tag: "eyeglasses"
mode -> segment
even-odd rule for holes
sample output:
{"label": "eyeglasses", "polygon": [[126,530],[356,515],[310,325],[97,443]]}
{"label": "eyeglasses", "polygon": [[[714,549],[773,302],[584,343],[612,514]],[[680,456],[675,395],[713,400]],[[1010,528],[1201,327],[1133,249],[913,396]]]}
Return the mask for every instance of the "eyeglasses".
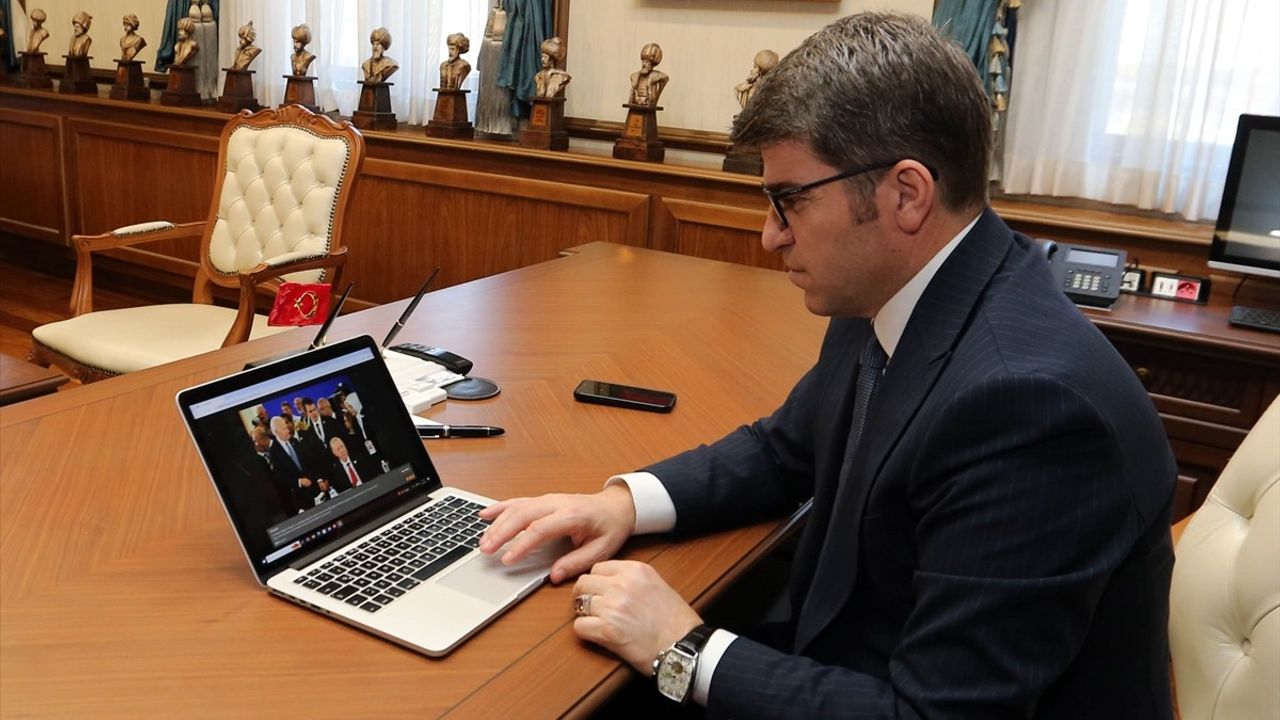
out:
{"label": "eyeglasses", "polygon": [[[762,185],[762,192],[768,200],[777,216],[781,227],[785,229],[789,227],[784,208],[784,201],[789,198],[824,185],[873,171],[891,168],[902,159],[854,169],[843,172],[799,186],[778,190],[772,190]],[[938,180],[938,173],[935,168],[925,165],[934,181]]]}

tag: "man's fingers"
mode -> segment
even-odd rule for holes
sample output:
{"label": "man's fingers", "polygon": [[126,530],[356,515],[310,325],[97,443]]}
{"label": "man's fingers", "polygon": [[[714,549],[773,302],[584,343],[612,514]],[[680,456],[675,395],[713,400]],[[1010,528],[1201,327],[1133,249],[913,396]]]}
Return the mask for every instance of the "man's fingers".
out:
{"label": "man's fingers", "polygon": [[609,539],[601,536],[564,555],[553,564],[550,573],[550,579],[553,584],[558,584],[568,578],[580,575],[586,572],[602,559],[611,555],[614,549]]}
{"label": "man's fingers", "polygon": [[539,518],[530,523],[507,545],[507,549],[502,558],[503,564],[511,564],[517,562],[531,552],[547,542],[557,538],[569,536],[573,528],[569,519],[557,515],[553,513]]}
{"label": "man's fingers", "polygon": [[579,638],[608,647],[604,637],[606,631],[607,623],[599,618],[591,616],[584,616],[576,618],[573,625],[574,632]]}
{"label": "man's fingers", "polygon": [[506,500],[500,501],[481,509],[477,514],[484,519],[492,519],[499,515],[514,503],[525,500],[525,498],[512,498]]}
{"label": "man's fingers", "polygon": [[492,553],[508,542],[538,518],[552,511],[550,507],[541,508],[536,502],[529,501],[521,502],[509,501],[510,503],[492,522],[481,538],[480,548],[483,552]]}
{"label": "man's fingers", "polygon": [[602,560],[591,567],[591,573],[596,575],[607,576],[611,576],[616,575],[626,570],[629,566],[642,564],[635,561],[621,560]]}

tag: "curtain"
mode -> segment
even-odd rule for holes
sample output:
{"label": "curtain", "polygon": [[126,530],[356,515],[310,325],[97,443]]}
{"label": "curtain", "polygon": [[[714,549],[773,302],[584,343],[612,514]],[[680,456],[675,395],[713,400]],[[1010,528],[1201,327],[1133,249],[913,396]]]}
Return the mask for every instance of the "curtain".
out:
{"label": "curtain", "polygon": [[[10,3],[0,3],[0,27],[4,34],[4,40],[0,48],[0,62],[4,63],[7,69],[12,72],[17,70],[17,59],[15,48],[19,46],[14,37],[13,24],[10,19],[14,10],[20,10],[16,2]],[[25,47],[25,39],[21,46]]]}
{"label": "curtain", "polygon": [[1002,174],[1000,149],[1003,143],[1014,41],[1016,36],[1016,17],[1021,0],[938,0],[931,23],[957,41],[968,55],[982,81],[990,102],[994,135],[995,155],[992,159],[990,179],[999,180]]}
{"label": "curtain", "polygon": [[1006,192],[1084,198],[1178,214],[1192,221],[1216,217],[1239,113],[1280,115],[1280,48],[1274,38],[1280,23],[1280,4],[1273,0],[1134,0],[1122,3],[1105,0],[1037,0],[1023,5],[1019,19],[1019,60],[1013,71],[1018,92],[1011,97],[1004,151],[1004,188]]}
{"label": "curtain", "polygon": [[522,99],[535,94],[534,77],[541,67],[541,55],[540,44],[553,33],[554,0],[507,0],[508,26],[503,48],[501,64],[497,82],[513,91],[512,100],[512,114],[518,117],[528,117],[530,105]]}
{"label": "curtain", "polygon": [[938,0],[935,6],[932,22],[934,26],[945,31],[959,42],[969,56],[975,67],[981,72],[986,69],[988,48],[997,9],[1001,0]]}
{"label": "curtain", "polygon": [[[167,0],[163,32],[159,46],[156,50],[155,72],[166,72],[169,66],[173,63],[175,56],[174,45],[177,41],[177,21],[188,14],[191,0]],[[208,4],[212,7],[214,20],[218,21],[221,17],[219,10],[221,0],[208,0]],[[219,57],[228,57],[224,51],[219,53]]]}
{"label": "curtain", "polygon": [[[463,56],[475,67],[488,11],[488,0],[284,0],[265,3],[258,0],[223,0],[221,54],[231,58],[236,46],[238,28],[253,19],[262,52],[253,65],[256,95],[261,103],[274,106],[282,102],[292,51],[291,29],[305,22],[313,34],[308,50],[317,56],[309,72],[316,77],[317,102],[325,112],[335,110],[348,116],[358,107],[361,74],[360,65],[371,53],[369,37],[374,28],[387,27],[392,37],[392,45],[385,53],[396,61],[400,69],[390,78],[392,107],[399,121],[420,125],[429,121],[434,111],[440,64],[448,56],[444,38],[458,31],[470,38],[471,50]],[[473,69],[462,88],[474,91],[467,96],[473,118],[478,75]]]}

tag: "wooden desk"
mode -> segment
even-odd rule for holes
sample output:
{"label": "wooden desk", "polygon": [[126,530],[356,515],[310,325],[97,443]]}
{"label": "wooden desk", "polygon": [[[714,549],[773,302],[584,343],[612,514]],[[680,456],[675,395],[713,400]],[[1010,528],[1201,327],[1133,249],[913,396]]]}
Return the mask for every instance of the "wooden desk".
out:
{"label": "wooden desk", "polygon": [[[1227,322],[1235,300],[1225,293],[1216,293],[1205,306],[1123,294],[1110,312],[1095,310],[1084,311],[1125,358],[1149,392],[1161,417],[1179,465],[1180,476],[1173,511],[1174,522],[1200,507],[1228,460],[1262,413],[1280,393],[1280,334],[1232,326]],[[1253,300],[1239,302],[1280,307],[1280,292]]]}
{"label": "wooden desk", "polygon": [[5,405],[54,392],[62,385],[70,380],[67,376],[55,369],[41,367],[7,355],[0,354],[0,405]]}
{"label": "wooden desk", "polygon": [[[257,586],[173,404],[177,390],[239,369],[242,363],[306,344],[313,330],[305,329],[0,409],[0,715],[7,717],[549,717],[585,715],[632,674],[610,656],[578,641],[571,631],[571,587],[544,587],[445,659],[428,659],[270,596]],[[815,358],[826,322],[805,312],[800,294],[781,273],[621,246],[590,244],[573,255],[428,294],[399,339],[439,344],[474,360],[476,374],[493,378],[504,387],[501,396],[471,404],[451,400],[424,413],[439,420],[505,425],[503,438],[429,442],[445,482],[496,497],[559,491],[594,491],[614,472],[630,470],[726,432],[774,409]],[[650,538],[628,544],[627,556],[651,562],[688,600],[702,606],[769,544],[777,522],[673,544]],[[674,390],[681,399],[670,416],[578,404],[570,396],[577,382],[588,376]],[[338,319],[330,336],[336,339],[368,331],[379,340],[405,305],[400,302]]]}

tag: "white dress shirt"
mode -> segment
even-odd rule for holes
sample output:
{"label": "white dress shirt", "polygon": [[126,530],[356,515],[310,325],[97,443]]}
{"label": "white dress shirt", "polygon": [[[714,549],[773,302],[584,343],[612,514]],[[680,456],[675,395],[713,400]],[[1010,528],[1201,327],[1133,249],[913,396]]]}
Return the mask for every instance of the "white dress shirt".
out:
{"label": "white dress shirt", "polygon": [[[874,332],[890,361],[904,332],[911,315],[922,294],[945,261],[978,221],[980,215],[975,217],[954,237],[931,258],[929,262],[886,303],[872,321]],[[606,482],[606,486],[624,482],[631,491],[636,510],[636,534],[668,532],[676,525],[676,511],[670,496],[656,476],[646,472],[635,472],[613,476]],[[729,631],[717,628],[708,640],[699,658],[692,698],[695,703],[705,706],[714,669],[729,646],[739,636]]]}

